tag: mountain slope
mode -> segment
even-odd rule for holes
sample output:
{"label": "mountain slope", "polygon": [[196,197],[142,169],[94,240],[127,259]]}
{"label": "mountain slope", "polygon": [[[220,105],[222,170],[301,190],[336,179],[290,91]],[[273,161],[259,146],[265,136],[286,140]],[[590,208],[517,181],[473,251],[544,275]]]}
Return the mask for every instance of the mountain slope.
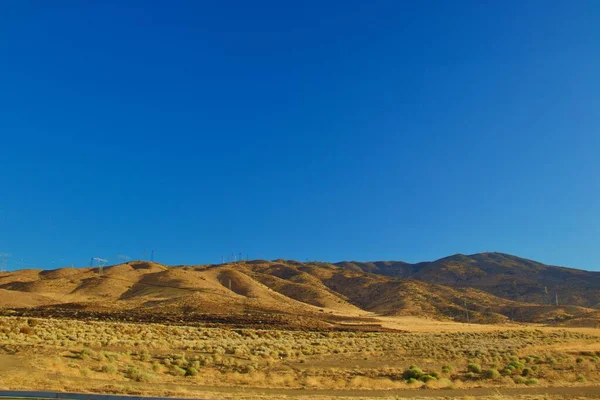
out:
{"label": "mountain slope", "polygon": [[[512,320],[528,322],[558,322],[575,324],[583,320],[588,325],[597,323],[600,313],[584,307],[528,303],[523,301],[524,294],[512,299],[504,292],[506,283],[518,278],[518,288],[538,287],[539,283],[530,276],[558,278],[578,288],[583,288],[582,278],[592,291],[598,291],[585,272],[556,268],[503,255],[483,256],[452,256],[432,263],[411,264],[390,262],[376,263],[340,263],[336,265],[323,262],[269,261],[258,260],[233,264],[170,267],[150,262],[131,262],[105,268],[102,276],[94,269],[26,270],[0,274],[0,307],[11,308],[27,307],[31,308],[50,307],[54,310],[95,310],[104,312],[173,315],[245,315],[260,314],[298,316],[329,323],[342,318],[363,318],[372,315],[401,316],[405,315],[461,321],[494,323]],[[494,296],[494,290],[505,297]]]}
{"label": "mountain slope", "polygon": [[600,308],[600,272],[592,272],[562,267],[550,266],[537,262],[502,253],[482,253],[467,256],[459,254],[434,261],[411,264],[400,262],[342,262],[335,264],[351,271],[362,271],[394,277],[406,278],[459,288],[476,288],[497,296],[517,301],[544,304],[555,304],[557,296],[560,304],[564,304],[595,308]]}

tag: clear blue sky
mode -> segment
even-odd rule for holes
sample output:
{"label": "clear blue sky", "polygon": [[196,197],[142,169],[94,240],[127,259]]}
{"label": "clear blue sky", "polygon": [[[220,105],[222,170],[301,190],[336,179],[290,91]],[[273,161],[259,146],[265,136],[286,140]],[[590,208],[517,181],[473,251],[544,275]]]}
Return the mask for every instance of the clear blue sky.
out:
{"label": "clear blue sky", "polygon": [[168,264],[220,262],[221,256],[242,251],[252,258],[314,260],[429,260],[460,252],[501,251],[555,264],[600,270],[600,1],[338,1],[172,1],[13,1],[0,4],[0,252],[10,253],[9,267],[51,268],[70,264],[85,265],[93,255],[116,261],[119,253],[138,260],[154,248],[157,260]]}

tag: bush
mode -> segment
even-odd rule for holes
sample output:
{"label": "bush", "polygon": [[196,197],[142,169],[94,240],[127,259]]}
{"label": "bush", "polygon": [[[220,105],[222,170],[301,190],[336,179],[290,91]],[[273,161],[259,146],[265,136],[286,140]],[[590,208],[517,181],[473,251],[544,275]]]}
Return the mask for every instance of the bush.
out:
{"label": "bush", "polygon": [[148,382],[152,380],[152,375],[133,366],[130,366],[126,371],[125,376],[126,374],[126,377],[137,382]]}
{"label": "bush", "polygon": [[186,370],[186,376],[196,376],[198,374],[198,370],[196,368],[192,367],[191,367]]}
{"label": "bush", "polygon": [[27,322],[28,326],[32,327],[36,327],[34,326],[38,325],[38,321],[34,319],[31,319],[31,318],[27,320]]}
{"label": "bush", "polygon": [[526,379],[520,376],[517,376],[513,378],[514,383],[517,384],[521,384],[525,383]]}
{"label": "bush", "polygon": [[22,326],[19,331],[20,331],[20,333],[29,335],[34,333],[34,330],[29,326]]}
{"label": "bush", "polygon": [[578,377],[577,375],[576,381],[579,382],[586,382],[586,380],[584,376],[583,375],[579,375]]}
{"label": "bush", "polygon": [[477,373],[481,373],[482,369],[480,365],[476,363],[469,363],[467,367],[467,370],[470,372]]}
{"label": "bush", "polygon": [[495,369],[488,369],[485,373],[485,377],[488,379],[497,379],[500,375],[500,373]]}
{"label": "bush", "polygon": [[113,374],[117,372],[118,370],[116,366],[112,365],[105,365],[101,367],[101,372],[106,373]]}
{"label": "bush", "polygon": [[144,350],[140,355],[140,360],[144,362],[148,362],[152,360],[152,355],[146,350]]}
{"label": "bush", "polygon": [[403,372],[402,377],[404,380],[408,380],[412,378],[419,380],[424,374],[422,370],[419,368],[413,365],[411,365],[408,369]]}
{"label": "bush", "polygon": [[533,378],[530,378],[525,381],[526,386],[527,385],[533,385],[537,384],[537,379]]}
{"label": "bush", "polygon": [[452,372],[453,371],[453,367],[448,365],[445,365],[441,367],[442,373],[447,374]]}
{"label": "bush", "polygon": [[529,376],[533,374],[533,370],[530,368],[524,368],[522,372],[522,376]]}
{"label": "bush", "polygon": [[437,380],[438,379],[433,376],[428,374],[424,374],[426,375],[422,375],[420,378],[421,381],[426,383],[433,380]]}
{"label": "bush", "polygon": [[172,366],[171,371],[173,375],[178,376],[185,376],[187,372],[186,370],[180,367],[176,366]]}
{"label": "bush", "polygon": [[413,384],[419,381],[416,380],[418,379],[413,378],[409,378],[407,381],[408,384]]}

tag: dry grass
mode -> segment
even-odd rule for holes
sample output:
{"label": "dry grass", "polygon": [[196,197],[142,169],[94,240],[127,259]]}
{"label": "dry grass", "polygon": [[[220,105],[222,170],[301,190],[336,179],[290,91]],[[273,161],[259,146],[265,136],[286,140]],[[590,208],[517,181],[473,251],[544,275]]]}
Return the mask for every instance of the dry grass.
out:
{"label": "dry grass", "polygon": [[[189,327],[152,324],[136,324],[8,317],[0,317],[0,386],[8,388],[65,389],[72,383],[88,388],[110,384],[128,385],[145,384],[159,392],[166,387],[245,387],[290,389],[294,388],[342,390],[394,390],[424,387],[434,389],[448,388],[583,385],[600,383],[600,351],[593,350],[598,341],[598,336],[564,330],[517,329],[474,332],[412,333],[323,332]],[[19,368],[10,368],[11,361]]]}

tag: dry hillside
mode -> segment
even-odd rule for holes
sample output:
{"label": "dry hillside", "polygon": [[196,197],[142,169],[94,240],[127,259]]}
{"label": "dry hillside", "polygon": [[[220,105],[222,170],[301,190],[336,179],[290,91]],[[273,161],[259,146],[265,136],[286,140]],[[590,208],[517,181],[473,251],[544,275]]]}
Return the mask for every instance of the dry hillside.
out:
{"label": "dry hillside", "polygon": [[[374,315],[395,316],[414,316],[461,321],[495,323],[511,320],[531,322],[596,325],[599,318],[599,311],[578,306],[560,306],[531,303],[496,296],[489,292],[501,291],[503,278],[495,278],[501,287],[485,291],[477,289],[483,280],[469,271],[463,273],[468,277],[462,284],[445,285],[420,281],[425,276],[438,276],[440,281],[450,269],[456,274],[459,267],[452,261],[444,260],[425,267],[421,266],[409,279],[392,276],[394,265],[343,263],[337,265],[317,262],[304,263],[283,260],[271,261],[258,260],[233,264],[170,267],[155,263],[138,261],[107,267],[101,276],[97,269],[90,268],[46,270],[24,270],[0,274],[0,305],[5,309],[44,310],[48,312],[71,312],[81,314],[90,311],[123,315],[172,315],[181,318],[214,315],[273,320],[288,316],[286,322],[310,321],[321,326],[330,326],[366,320]],[[533,264],[530,268],[543,268]],[[488,267],[486,274],[493,275]]]}
{"label": "dry hillside", "polygon": [[459,288],[476,288],[497,296],[517,301],[551,305],[556,303],[556,298],[560,304],[596,308],[600,308],[600,272],[595,272],[569,268],[552,266],[506,254],[490,252],[470,255],[458,254],[431,262],[424,262],[413,264],[397,261],[365,262],[340,262],[335,265],[354,271],[361,271],[395,277],[417,280]]}

